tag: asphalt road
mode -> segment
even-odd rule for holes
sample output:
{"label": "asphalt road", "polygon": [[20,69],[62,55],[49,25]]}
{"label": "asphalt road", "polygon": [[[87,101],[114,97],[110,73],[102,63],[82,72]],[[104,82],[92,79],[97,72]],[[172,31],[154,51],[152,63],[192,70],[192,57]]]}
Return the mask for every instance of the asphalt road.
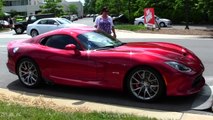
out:
{"label": "asphalt road", "polygon": [[[200,114],[206,114],[213,115],[213,112],[209,109],[212,105],[213,97],[212,98],[213,84],[213,50],[211,50],[213,47],[213,38],[200,38],[183,40],[181,39],[172,39],[168,40],[166,39],[146,39],[122,38],[121,40],[125,42],[136,41],[164,41],[179,44],[188,48],[192,50],[195,54],[199,56],[203,62],[206,69],[204,73],[206,80],[206,85],[201,92],[195,95],[183,97],[166,97],[159,102],[149,103],[145,103],[137,101],[132,100],[124,93],[108,90],[100,90],[89,88],[80,88],[54,85],[44,86],[38,89],[28,89],[23,87],[18,81],[18,77],[8,72],[6,67],[7,57],[7,53],[6,46],[9,41],[13,40],[31,38],[25,34],[19,35],[14,34],[14,31],[10,31],[8,32],[0,33],[0,77],[1,75],[0,82],[0,87],[19,92],[23,92],[26,94],[31,94],[36,96],[41,95],[52,97],[70,99],[76,99],[82,101],[75,104],[82,104],[87,101],[116,105],[121,106],[131,107],[158,111],[161,110],[179,112],[190,112]],[[92,19],[82,19],[75,22],[82,23],[87,23],[92,24]]]}

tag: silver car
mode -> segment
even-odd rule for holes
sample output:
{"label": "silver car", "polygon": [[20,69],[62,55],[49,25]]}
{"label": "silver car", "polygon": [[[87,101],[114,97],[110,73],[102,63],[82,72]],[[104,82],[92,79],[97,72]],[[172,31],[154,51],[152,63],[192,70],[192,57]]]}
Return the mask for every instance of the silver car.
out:
{"label": "silver car", "polygon": [[[171,20],[163,18],[159,18],[159,17],[155,15],[155,19],[160,26],[161,27],[170,27],[172,23]],[[144,25],[144,16],[142,16],[138,18],[135,18],[134,24],[137,25]]]}
{"label": "silver car", "polygon": [[33,37],[46,32],[62,28],[66,28],[80,26],[87,26],[83,24],[72,23],[71,21],[70,21],[64,18],[42,18],[44,19],[40,19],[31,24],[30,23],[27,27],[27,34]]}

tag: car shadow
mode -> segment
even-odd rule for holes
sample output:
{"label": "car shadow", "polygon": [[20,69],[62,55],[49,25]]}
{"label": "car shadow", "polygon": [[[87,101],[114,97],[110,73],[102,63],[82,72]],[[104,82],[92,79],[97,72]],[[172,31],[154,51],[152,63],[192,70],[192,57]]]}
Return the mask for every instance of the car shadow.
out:
{"label": "car shadow", "polygon": [[27,33],[25,32],[21,34],[12,33],[14,34],[12,35],[19,35],[17,36],[23,35],[27,35]]}
{"label": "car shadow", "polygon": [[[194,101],[199,94],[181,97],[165,97],[158,101],[152,102],[142,102],[131,98],[123,92],[102,89],[86,88],[75,87],[71,86],[55,85],[45,85],[39,88],[35,89],[30,89],[23,86],[19,81],[20,80],[15,80],[7,86],[8,89],[15,92],[22,93],[24,92],[26,94],[35,96],[42,95],[48,97],[60,98],[67,99],[75,99],[80,101],[72,104],[76,105],[80,105],[83,104],[88,101],[91,102],[101,103],[106,104],[119,106],[135,108],[140,109],[161,110],[178,112],[191,111],[192,109],[192,105]],[[208,96],[211,96],[211,93],[207,93],[210,95],[206,95],[207,97],[203,97],[203,101],[205,101],[208,99]],[[206,87],[205,89],[211,89],[207,87]]]}

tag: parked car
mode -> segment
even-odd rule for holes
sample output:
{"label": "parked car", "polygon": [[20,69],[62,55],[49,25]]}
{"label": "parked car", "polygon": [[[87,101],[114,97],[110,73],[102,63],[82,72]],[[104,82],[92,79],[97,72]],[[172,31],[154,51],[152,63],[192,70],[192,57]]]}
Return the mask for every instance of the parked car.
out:
{"label": "parked car", "polygon": [[22,22],[26,21],[26,16],[21,16],[19,15],[14,17],[15,20],[13,21],[18,22]]}
{"label": "parked car", "polygon": [[75,14],[73,14],[72,17],[73,17],[73,21],[78,20],[78,16]]}
{"label": "parked car", "polygon": [[[161,18],[155,15],[155,19],[160,26],[161,27],[170,27],[172,23],[171,20],[163,18]],[[138,18],[135,18],[134,24],[137,25],[144,25],[144,16],[142,16]]]}
{"label": "parked car", "polygon": [[9,28],[10,26],[9,22],[8,22],[5,20],[0,20],[0,28]]}
{"label": "parked car", "polygon": [[90,14],[87,14],[86,17],[90,17]]}
{"label": "parked car", "polygon": [[74,20],[72,16],[73,15],[67,15],[63,16],[60,18],[64,18],[73,22]]}
{"label": "parked car", "polygon": [[124,14],[120,14],[120,15],[112,17],[114,24],[121,23],[125,23],[125,24],[129,22],[129,21],[125,15]]}
{"label": "parked car", "polygon": [[46,82],[51,83],[69,85],[74,86],[111,89],[122,91],[124,91],[131,96],[142,101],[152,101],[158,99],[164,95],[173,96],[191,95],[199,92],[205,84],[205,80],[203,76],[204,67],[200,59],[191,51],[186,48],[176,44],[163,42],[136,42],[124,43],[113,37],[103,32],[99,31],[91,27],[81,26],[83,27],[65,28],[45,33],[30,39],[12,41],[7,44],[8,56],[7,66],[10,72],[18,75],[20,82],[25,86],[29,88],[34,88]]}
{"label": "parked car", "polygon": [[98,14],[94,14],[93,17],[93,22],[95,22],[96,17],[100,15]]}
{"label": "parked car", "polygon": [[64,18],[42,18],[44,19],[37,20],[37,21],[33,23],[28,25],[27,28],[27,34],[33,37],[34,37],[40,34],[50,31],[62,28],[72,27],[79,26],[87,26],[83,24],[72,23],[71,21],[70,21]]}
{"label": "parked car", "polygon": [[17,22],[14,24],[14,29],[17,35],[18,34],[22,34],[26,29],[28,24],[30,24],[36,21],[37,20],[44,18],[52,17],[56,17],[55,16],[54,14],[41,14],[37,15],[32,15],[28,17],[27,21]]}

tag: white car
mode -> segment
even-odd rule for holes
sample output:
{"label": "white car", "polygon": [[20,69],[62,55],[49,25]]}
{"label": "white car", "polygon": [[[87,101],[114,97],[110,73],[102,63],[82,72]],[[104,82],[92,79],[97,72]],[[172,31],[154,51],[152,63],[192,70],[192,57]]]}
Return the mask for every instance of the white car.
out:
{"label": "white car", "polygon": [[70,21],[64,18],[42,18],[44,19],[40,19],[31,24],[30,23],[27,27],[27,34],[33,37],[46,32],[62,28],[66,28],[80,26],[87,26],[83,24],[72,23],[71,21]]}
{"label": "white car", "polygon": [[7,21],[3,20],[0,20],[0,27],[9,28],[10,26],[10,25]]}
{"label": "white car", "polygon": [[[171,20],[163,18],[159,18],[159,17],[155,15],[155,18],[157,22],[160,26],[161,27],[170,27],[172,23]],[[137,25],[144,25],[144,16],[142,16],[138,18],[135,18],[134,24]]]}

